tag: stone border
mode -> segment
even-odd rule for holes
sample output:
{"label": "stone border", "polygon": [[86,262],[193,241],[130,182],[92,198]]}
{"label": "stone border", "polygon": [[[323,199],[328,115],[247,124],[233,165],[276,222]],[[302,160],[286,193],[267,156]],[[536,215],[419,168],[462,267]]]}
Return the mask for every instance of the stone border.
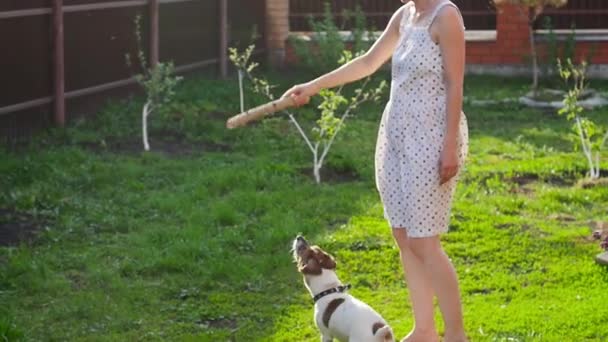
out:
{"label": "stone border", "polygon": [[[474,75],[491,75],[511,77],[513,76],[528,77],[531,79],[532,71],[531,66],[514,64],[479,64],[467,63],[466,68],[466,73]],[[587,75],[589,79],[608,79],[608,64],[592,64],[588,66]]]}
{"label": "stone border", "polygon": [[473,106],[483,106],[502,105],[516,103],[520,101],[516,98],[507,98],[499,100],[493,100],[491,99],[487,100],[483,100],[472,98],[466,97],[465,95],[463,103],[466,104]]}
{"label": "stone border", "polygon": [[608,251],[601,253],[596,256],[596,262],[601,265],[605,265],[608,266]]}
{"label": "stone border", "polygon": [[[535,108],[552,109],[560,109],[564,106],[563,101],[551,101],[551,102],[535,100],[531,97],[532,93],[531,92],[519,98],[519,103],[526,106]],[[592,90],[590,92],[591,96],[585,99],[578,102],[580,106],[586,109],[592,109],[608,105],[608,100],[602,96],[599,92]],[[542,91],[555,95],[565,94],[563,91],[550,89],[547,89]]]}

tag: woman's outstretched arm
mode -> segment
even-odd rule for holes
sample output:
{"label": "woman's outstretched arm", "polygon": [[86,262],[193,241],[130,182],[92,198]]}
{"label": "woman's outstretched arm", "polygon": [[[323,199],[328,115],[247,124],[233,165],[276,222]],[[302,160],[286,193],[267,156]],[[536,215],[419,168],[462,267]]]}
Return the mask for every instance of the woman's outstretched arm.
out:
{"label": "woman's outstretched arm", "polygon": [[383,33],[380,37],[366,53],[354,59],[348,63],[307,83],[297,85],[288,90],[283,96],[292,96],[298,105],[302,105],[308,103],[311,96],[316,95],[321,89],[331,88],[358,80],[370,75],[383,65],[392,55],[399,38],[399,28],[404,9],[409,6],[403,6],[394,13]]}

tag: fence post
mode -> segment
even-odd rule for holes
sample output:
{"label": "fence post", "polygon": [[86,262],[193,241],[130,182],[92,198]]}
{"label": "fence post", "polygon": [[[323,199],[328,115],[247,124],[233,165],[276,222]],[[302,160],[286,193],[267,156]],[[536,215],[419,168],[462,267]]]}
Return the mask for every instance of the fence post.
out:
{"label": "fence post", "polygon": [[149,0],[149,16],[150,24],[149,22],[150,42],[150,67],[153,68],[158,64],[159,60],[159,0]]}
{"label": "fence post", "polygon": [[228,44],[228,0],[219,0],[220,16],[219,38],[220,44],[219,58],[220,70],[220,77],[224,79],[227,77],[228,71],[228,60],[227,56]]}
{"label": "fence post", "polygon": [[284,64],[286,52],[286,43],[289,33],[289,0],[266,0],[266,45],[268,52],[269,62],[276,67],[282,67]]}
{"label": "fence post", "polygon": [[53,0],[53,33],[54,59],[53,63],[54,71],[54,123],[62,128],[65,124],[65,75],[64,52],[64,31],[63,8],[63,0]]}

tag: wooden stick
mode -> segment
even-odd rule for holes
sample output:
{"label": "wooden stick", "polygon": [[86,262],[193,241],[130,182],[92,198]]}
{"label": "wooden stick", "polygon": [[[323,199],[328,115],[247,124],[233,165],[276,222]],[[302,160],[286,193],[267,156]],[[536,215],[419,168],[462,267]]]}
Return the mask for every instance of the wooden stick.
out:
{"label": "wooden stick", "polygon": [[286,97],[279,99],[251,109],[232,117],[227,121],[226,126],[227,128],[232,129],[243,126],[252,121],[258,120],[266,116],[285,109],[296,105],[295,100],[291,97]]}

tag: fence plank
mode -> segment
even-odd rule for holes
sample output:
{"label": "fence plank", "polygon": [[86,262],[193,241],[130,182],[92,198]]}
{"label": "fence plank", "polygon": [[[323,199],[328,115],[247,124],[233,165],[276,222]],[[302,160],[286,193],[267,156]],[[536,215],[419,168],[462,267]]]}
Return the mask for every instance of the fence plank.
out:
{"label": "fence plank", "polygon": [[154,67],[158,64],[159,60],[159,0],[149,0],[149,17],[150,15],[149,24],[149,31],[150,35],[149,39],[150,45],[150,67]]}
{"label": "fence plank", "polygon": [[569,29],[573,27],[577,29],[604,29],[608,28],[608,1],[604,0],[580,0],[576,1],[570,0],[565,6],[557,9],[553,8],[546,9],[537,22],[537,28],[544,28],[544,23],[548,17],[551,21],[552,28],[557,29]]}
{"label": "fence plank", "polygon": [[[136,7],[144,6],[149,3],[149,0],[126,0],[124,1],[118,1],[104,2],[89,4],[67,5],[63,6],[64,13],[81,12],[97,10],[103,10],[123,8]],[[52,8],[40,7],[42,8],[33,8],[4,11],[0,11],[0,19],[17,18],[52,14]],[[198,1],[200,0],[160,0],[159,4],[169,4]]]}
{"label": "fence plank", "polygon": [[65,76],[64,53],[64,24],[62,7],[63,5],[63,0],[53,0],[53,24],[54,40],[53,42],[54,48],[54,112],[55,124],[61,127],[65,126]]}
{"label": "fence plank", "polygon": [[220,0],[220,9],[219,14],[220,18],[219,37],[220,46],[219,49],[220,75],[220,77],[226,79],[228,72],[228,60],[227,56],[228,44],[228,0]]}
{"label": "fence plank", "polygon": [[[0,137],[16,138],[29,136],[32,132],[52,124],[54,115],[63,111],[63,123],[74,117],[92,114],[105,103],[107,96],[127,96],[135,89],[133,75],[141,71],[136,65],[130,66],[125,62],[125,54],[135,56],[137,52],[134,31],[134,19],[137,14],[144,14],[143,30],[144,48],[151,61],[155,59],[152,46],[150,18],[150,0],[60,0],[62,4],[58,6],[52,0],[0,1],[0,40],[12,48],[3,53],[0,71],[9,87],[0,99]],[[158,59],[164,61],[174,61],[178,73],[204,68],[213,68],[219,66],[220,55],[219,32],[219,0],[153,0],[159,4],[158,20],[161,25],[158,31]],[[242,48],[250,43],[254,25],[259,33],[264,34],[265,20],[265,0],[231,1],[226,25],[230,28],[226,46],[237,46]],[[64,45],[62,58],[56,57],[61,50],[55,50],[56,31],[54,27],[55,14],[61,13],[63,18],[63,41],[56,40]],[[264,37],[257,37],[256,41],[261,49]],[[54,101],[60,92],[66,101]],[[64,64],[56,68],[54,63],[61,60]]]}

